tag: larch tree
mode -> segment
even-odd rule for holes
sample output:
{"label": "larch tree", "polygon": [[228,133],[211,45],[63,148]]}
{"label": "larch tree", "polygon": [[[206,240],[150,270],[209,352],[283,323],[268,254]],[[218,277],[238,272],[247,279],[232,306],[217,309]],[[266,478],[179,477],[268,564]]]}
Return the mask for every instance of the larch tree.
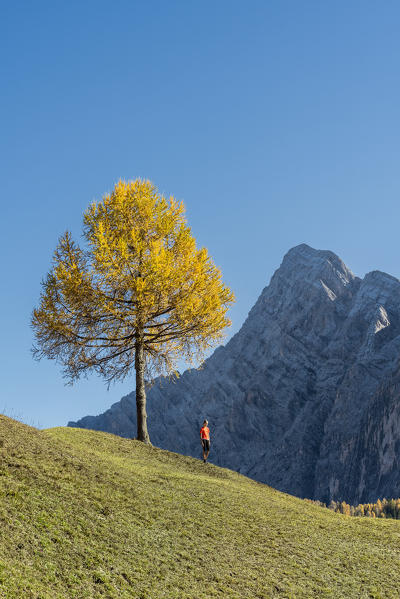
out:
{"label": "larch tree", "polygon": [[120,181],[102,201],[91,204],[84,214],[83,248],[76,244],[68,231],[60,238],[53,257],[52,267],[43,281],[39,307],[34,309],[31,322],[35,334],[34,357],[54,359],[62,364],[64,376],[70,384],[93,371],[102,376],[108,384],[116,380],[123,380],[135,367],[136,375],[137,439],[150,444],[147,422],[145,382],[150,380],[157,374],[169,374],[175,371],[177,360],[183,358],[191,363],[204,357],[204,352],[221,339],[225,328],[230,322],[226,314],[234,299],[233,293],[222,281],[221,272],[214,264],[205,248],[198,249],[185,217],[183,202],[161,196],[151,182],[138,179],[132,182]]}

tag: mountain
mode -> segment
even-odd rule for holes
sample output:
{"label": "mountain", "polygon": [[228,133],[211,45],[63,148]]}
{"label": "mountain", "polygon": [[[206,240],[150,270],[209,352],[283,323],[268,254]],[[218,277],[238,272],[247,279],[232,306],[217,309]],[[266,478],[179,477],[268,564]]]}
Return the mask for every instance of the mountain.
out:
{"label": "mountain", "polygon": [[232,599],[278,598],[317,599],[332,597],[336,599],[398,598],[400,575],[398,544],[398,521],[347,517],[257,483],[234,472],[197,460],[101,432],[63,428],[40,431],[0,415],[0,598],[7,599]]}
{"label": "mountain", "polygon": [[[158,378],[148,392],[149,432],[154,445],[199,458],[199,428],[204,417],[209,420],[212,433],[212,461],[294,495],[322,500],[344,500],[350,503],[374,501],[379,497],[400,497],[400,408],[398,404],[400,385],[399,363],[400,341],[400,280],[380,271],[369,272],[363,279],[357,278],[333,252],[317,250],[303,244],[290,250],[255,304],[239,332],[224,346],[217,349],[200,370],[190,369],[177,380]],[[68,425],[111,432],[133,438],[136,432],[135,396],[132,392],[99,416],[84,418]]]}

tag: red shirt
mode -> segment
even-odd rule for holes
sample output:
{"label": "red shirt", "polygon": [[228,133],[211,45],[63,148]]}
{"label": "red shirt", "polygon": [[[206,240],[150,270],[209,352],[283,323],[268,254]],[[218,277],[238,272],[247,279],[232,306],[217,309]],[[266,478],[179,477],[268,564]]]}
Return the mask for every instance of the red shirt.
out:
{"label": "red shirt", "polygon": [[205,439],[209,440],[210,438],[210,432],[208,427],[207,426],[203,426],[200,431],[201,439]]}

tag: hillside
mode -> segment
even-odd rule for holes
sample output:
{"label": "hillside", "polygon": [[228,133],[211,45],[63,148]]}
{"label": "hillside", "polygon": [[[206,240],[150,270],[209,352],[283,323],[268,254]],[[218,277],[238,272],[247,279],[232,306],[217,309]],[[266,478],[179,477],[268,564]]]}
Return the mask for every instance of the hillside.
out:
{"label": "hillside", "polygon": [[400,585],[400,522],[346,517],[282,493],[228,470],[105,433],[68,428],[39,431],[0,415],[0,599],[134,598],[143,599],[274,598],[397,598]]}
{"label": "hillside", "polygon": [[[378,497],[400,497],[400,406],[399,402],[400,306],[400,281],[384,272],[372,271],[360,280],[333,252],[315,249],[303,244],[290,250],[251,310],[240,331],[223,347],[218,348],[200,370],[188,370],[177,380],[158,379],[148,392],[149,431],[154,444],[165,449],[196,457],[198,453],[197,439],[201,423],[207,417],[213,436],[213,456],[218,465],[227,467],[293,495],[321,500],[327,503],[334,499],[354,504],[376,501]],[[70,425],[114,433],[129,437],[136,437],[136,408],[134,391],[99,416],[85,417]]]}

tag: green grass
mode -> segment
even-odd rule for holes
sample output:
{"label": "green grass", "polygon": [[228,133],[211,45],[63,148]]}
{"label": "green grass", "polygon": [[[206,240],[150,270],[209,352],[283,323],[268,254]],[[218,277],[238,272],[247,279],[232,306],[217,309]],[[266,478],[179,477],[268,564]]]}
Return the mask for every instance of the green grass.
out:
{"label": "green grass", "polygon": [[225,469],[108,434],[77,429],[61,428],[41,432],[0,415],[0,599],[133,598],[137,599],[282,598],[375,598],[399,598],[400,580],[400,522],[347,517],[279,492]]}

